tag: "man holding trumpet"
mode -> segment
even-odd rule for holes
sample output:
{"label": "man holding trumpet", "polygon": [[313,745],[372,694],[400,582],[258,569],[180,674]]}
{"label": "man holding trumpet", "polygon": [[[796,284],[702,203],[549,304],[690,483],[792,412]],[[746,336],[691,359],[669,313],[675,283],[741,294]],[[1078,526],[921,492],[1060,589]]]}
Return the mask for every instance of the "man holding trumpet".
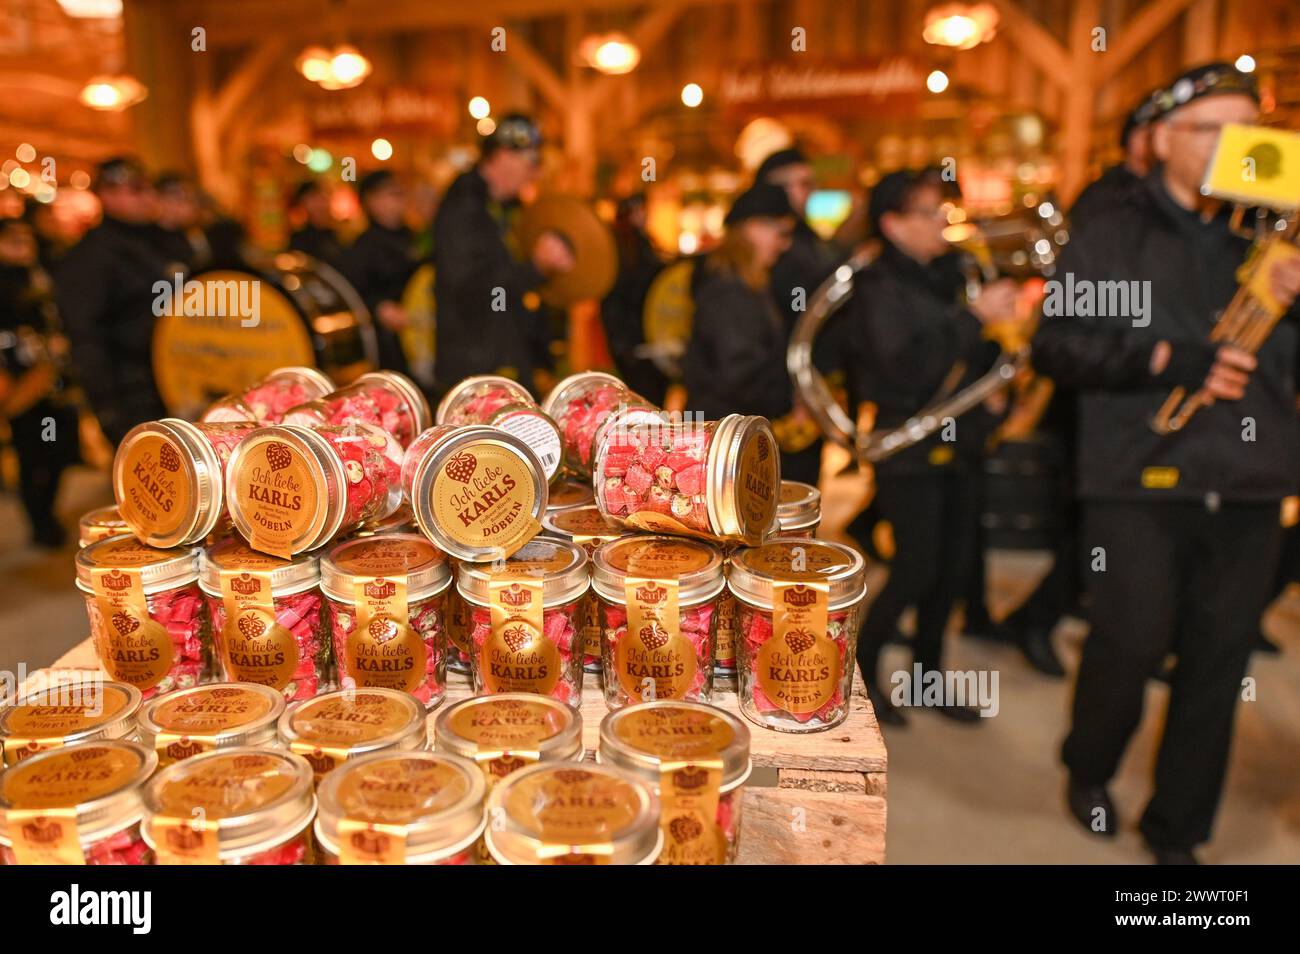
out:
{"label": "man holding trumpet", "polygon": [[[1254,123],[1260,101],[1252,78],[1228,64],[1213,64],[1188,71],[1153,96],[1152,144],[1157,164],[1131,202],[1102,212],[1073,235],[1057,274],[1079,288],[1117,281],[1147,288],[1143,315],[1047,314],[1033,342],[1034,366],[1078,394],[1080,421],[1078,472],[1091,625],[1080,665],[1071,730],[1063,746],[1069,808],[1079,822],[1098,836],[1114,836],[1121,824],[1106,789],[1141,718],[1147,679],[1171,651],[1177,658],[1155,772],[1154,792],[1138,825],[1157,863],[1197,863],[1193,848],[1209,839],[1224,781],[1235,713],[1261,612],[1268,599],[1280,537],[1279,504],[1295,491],[1300,469],[1300,434],[1296,414],[1297,334],[1293,304],[1300,293],[1300,256],[1283,256],[1266,277],[1269,292],[1283,309],[1292,309],[1256,352],[1211,341],[1210,331],[1237,291],[1238,271],[1251,243],[1229,227],[1230,208],[1201,191],[1223,125]],[[1153,417],[1173,386],[1203,396],[1202,411],[1175,432],[1152,427]]]}

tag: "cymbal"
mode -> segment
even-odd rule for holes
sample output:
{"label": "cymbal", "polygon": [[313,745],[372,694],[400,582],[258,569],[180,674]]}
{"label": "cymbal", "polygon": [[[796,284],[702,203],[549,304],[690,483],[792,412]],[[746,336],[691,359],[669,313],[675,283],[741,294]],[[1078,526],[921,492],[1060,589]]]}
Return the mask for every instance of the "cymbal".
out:
{"label": "cymbal", "polygon": [[519,246],[526,254],[531,251],[538,237],[545,231],[553,231],[561,235],[571,246],[576,263],[574,269],[569,272],[552,276],[538,289],[542,300],[551,306],[562,307],[579,301],[603,298],[613,286],[617,273],[617,251],[612,233],[584,200],[571,195],[555,194],[542,197],[521,210],[515,230]]}

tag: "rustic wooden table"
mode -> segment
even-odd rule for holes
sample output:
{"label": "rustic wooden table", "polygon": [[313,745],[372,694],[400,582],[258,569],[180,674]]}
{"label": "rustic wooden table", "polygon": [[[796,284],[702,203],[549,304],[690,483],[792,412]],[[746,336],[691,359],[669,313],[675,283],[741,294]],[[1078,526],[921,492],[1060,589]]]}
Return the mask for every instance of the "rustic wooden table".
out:
{"label": "rustic wooden table", "polygon": [[[885,862],[887,753],[877,720],[863,688],[860,672],[855,672],[849,717],[833,730],[803,734],[779,733],[749,723],[754,771],[744,792],[741,847],[738,861],[742,864],[879,864]],[[100,669],[89,638],[27,681],[42,678],[57,682],[70,681]],[[594,758],[600,722],[608,711],[599,688],[593,681],[584,691],[582,710],[587,758]],[[714,693],[714,703],[741,718],[736,693],[724,689]],[[464,698],[471,693],[463,676],[451,675],[448,700]]]}

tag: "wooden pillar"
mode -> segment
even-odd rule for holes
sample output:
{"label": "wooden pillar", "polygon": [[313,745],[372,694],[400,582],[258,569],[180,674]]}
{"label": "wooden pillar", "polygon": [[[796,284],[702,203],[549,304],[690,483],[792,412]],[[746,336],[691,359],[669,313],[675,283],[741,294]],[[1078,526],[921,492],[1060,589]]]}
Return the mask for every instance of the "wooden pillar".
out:
{"label": "wooden pillar", "polygon": [[1215,56],[1217,27],[1217,0],[1196,0],[1185,14],[1183,34],[1183,64],[1188,67],[1212,60]]}
{"label": "wooden pillar", "polygon": [[125,62],[117,65],[136,76],[148,89],[148,97],[129,111],[136,149],[151,170],[191,170],[194,166],[186,121],[191,90],[191,78],[199,58],[215,56],[214,52],[192,52],[190,36],[192,26],[174,19],[170,2],[147,1],[127,4],[124,13]]}
{"label": "wooden pillar", "polygon": [[1093,75],[1094,61],[1099,54],[1092,50],[1093,30],[1100,25],[1100,0],[1077,0],[1073,6],[1069,29],[1070,83],[1065,90],[1064,115],[1061,150],[1062,171],[1059,189],[1061,198],[1068,206],[1087,183],[1089,169],[1089,158],[1096,91]]}

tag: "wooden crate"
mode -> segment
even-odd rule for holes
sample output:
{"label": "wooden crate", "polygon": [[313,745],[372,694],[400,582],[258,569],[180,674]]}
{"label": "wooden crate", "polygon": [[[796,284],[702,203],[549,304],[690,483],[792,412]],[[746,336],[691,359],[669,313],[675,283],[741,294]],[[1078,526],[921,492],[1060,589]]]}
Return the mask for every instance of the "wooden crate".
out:
{"label": "wooden crate", "polygon": [[[855,672],[848,719],[830,731],[801,734],[775,732],[749,723],[754,772],[746,787],[742,811],[740,864],[879,864],[885,861],[887,752],[871,705],[865,694],[860,672]],[[99,668],[92,645],[87,639],[39,674],[57,681],[71,681]],[[584,742],[589,760],[597,749],[600,723],[608,711],[596,681],[590,678],[583,697]],[[715,691],[714,704],[742,718],[734,691]],[[464,676],[451,675],[447,700],[463,699],[471,694]]]}

